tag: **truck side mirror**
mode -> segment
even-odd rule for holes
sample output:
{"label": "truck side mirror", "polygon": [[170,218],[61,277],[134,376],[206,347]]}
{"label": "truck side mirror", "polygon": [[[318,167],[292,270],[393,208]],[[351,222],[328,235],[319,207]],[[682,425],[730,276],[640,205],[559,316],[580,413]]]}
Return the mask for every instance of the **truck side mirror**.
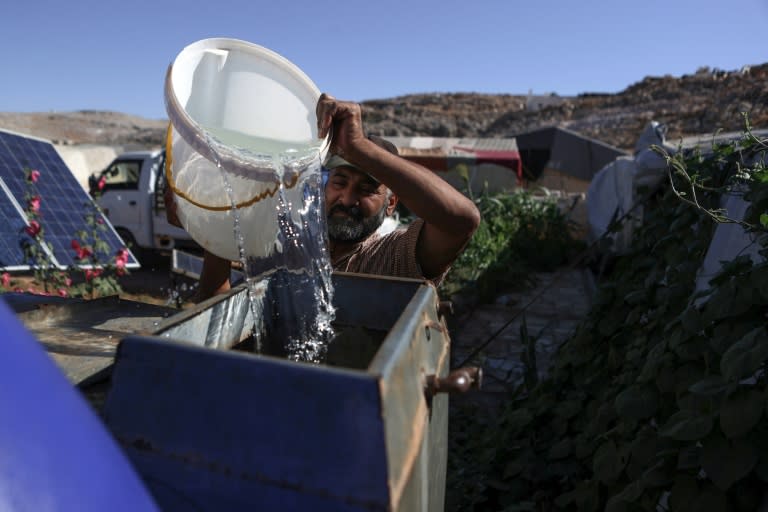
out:
{"label": "truck side mirror", "polygon": [[91,174],[88,179],[89,193],[89,194],[93,195],[98,189],[98,179],[99,179],[96,174]]}

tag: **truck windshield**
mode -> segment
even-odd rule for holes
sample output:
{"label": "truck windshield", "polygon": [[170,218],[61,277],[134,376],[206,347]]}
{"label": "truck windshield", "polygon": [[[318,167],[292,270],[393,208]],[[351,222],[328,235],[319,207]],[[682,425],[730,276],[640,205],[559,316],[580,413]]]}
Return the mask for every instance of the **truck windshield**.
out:
{"label": "truck windshield", "polygon": [[102,174],[105,180],[105,189],[138,189],[140,172],[142,163],[142,160],[120,160],[112,163]]}

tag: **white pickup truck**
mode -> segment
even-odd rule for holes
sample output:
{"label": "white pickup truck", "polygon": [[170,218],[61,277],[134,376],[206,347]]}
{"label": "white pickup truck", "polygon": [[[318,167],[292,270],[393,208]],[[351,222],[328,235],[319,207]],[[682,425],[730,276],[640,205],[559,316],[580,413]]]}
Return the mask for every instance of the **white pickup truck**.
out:
{"label": "white pickup truck", "polygon": [[[123,153],[110,163],[106,169],[91,176],[89,180],[90,191],[113,225],[118,233],[139,259],[177,248],[198,250],[199,247],[185,230],[172,225],[167,222],[165,209],[164,192],[166,184],[165,175],[165,151],[160,150],[138,151]],[[103,188],[99,190],[99,182],[104,179]]]}

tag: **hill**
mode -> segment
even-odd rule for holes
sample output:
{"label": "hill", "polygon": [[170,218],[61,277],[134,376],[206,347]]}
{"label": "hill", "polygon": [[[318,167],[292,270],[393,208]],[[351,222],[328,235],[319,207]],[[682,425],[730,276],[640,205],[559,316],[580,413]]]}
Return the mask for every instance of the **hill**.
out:
{"label": "hill", "polygon": [[[692,74],[680,76],[647,77],[615,94],[587,92],[574,97],[479,94],[475,93],[419,94],[362,102],[367,130],[381,135],[455,137],[509,137],[546,126],[563,127],[630,151],[648,121],[654,120],[667,124],[669,142],[684,136],[712,133],[719,130],[738,131],[744,127],[741,112],[748,112],[753,126],[768,128],[768,63],[730,71],[701,68]],[[58,145],[102,145],[126,147],[146,147],[162,145],[167,120],[150,120],[117,112],[79,111],[42,113],[0,113],[0,127],[53,140]]]}

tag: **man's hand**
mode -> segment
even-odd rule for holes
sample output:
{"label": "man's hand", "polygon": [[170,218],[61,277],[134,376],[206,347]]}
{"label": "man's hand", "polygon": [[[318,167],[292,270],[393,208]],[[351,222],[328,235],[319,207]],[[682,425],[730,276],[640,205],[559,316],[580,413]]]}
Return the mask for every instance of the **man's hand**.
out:
{"label": "man's hand", "polygon": [[316,110],[318,127],[318,138],[323,139],[331,133],[332,137],[330,152],[343,157],[360,142],[365,140],[365,135],[362,126],[362,114],[360,105],[353,102],[341,101],[323,92],[319,99]]}

